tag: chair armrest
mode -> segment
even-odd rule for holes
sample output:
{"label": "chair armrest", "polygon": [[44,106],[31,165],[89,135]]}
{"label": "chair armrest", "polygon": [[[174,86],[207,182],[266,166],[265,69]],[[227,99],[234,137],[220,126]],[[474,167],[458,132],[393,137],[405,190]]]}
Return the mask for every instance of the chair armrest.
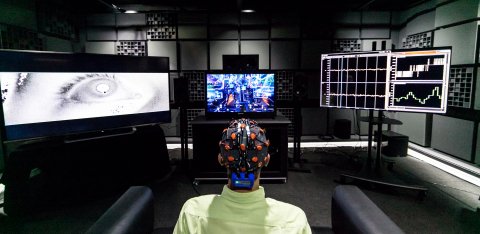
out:
{"label": "chair armrest", "polygon": [[114,233],[118,234],[135,233],[152,233],[154,226],[154,203],[153,194],[149,187],[142,186],[133,186],[128,189],[89,229],[85,232],[89,234],[100,233]]}
{"label": "chair armrest", "polygon": [[405,234],[395,223],[356,186],[346,185],[340,185],[335,188],[332,199],[332,228],[335,233],[371,233],[380,234],[384,233],[389,234]]}

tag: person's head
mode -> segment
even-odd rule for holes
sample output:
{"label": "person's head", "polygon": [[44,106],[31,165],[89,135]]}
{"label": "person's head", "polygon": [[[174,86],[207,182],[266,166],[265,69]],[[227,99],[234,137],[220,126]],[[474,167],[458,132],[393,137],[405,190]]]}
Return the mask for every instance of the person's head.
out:
{"label": "person's head", "polygon": [[227,128],[223,132],[222,138],[219,144],[221,153],[218,156],[218,161],[222,166],[226,166],[228,179],[228,184],[229,188],[237,191],[244,192],[253,191],[258,189],[261,169],[269,164],[270,158],[268,151],[269,142],[266,137],[265,130],[261,128],[255,120],[240,119],[238,120],[232,120]]}

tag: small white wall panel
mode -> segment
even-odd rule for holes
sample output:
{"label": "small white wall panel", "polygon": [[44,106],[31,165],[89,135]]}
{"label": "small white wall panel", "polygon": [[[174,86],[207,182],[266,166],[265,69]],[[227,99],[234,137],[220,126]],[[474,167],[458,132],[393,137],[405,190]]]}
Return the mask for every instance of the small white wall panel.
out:
{"label": "small white wall panel", "polygon": [[211,41],[210,44],[210,69],[213,70],[222,70],[223,68],[223,56],[224,54],[229,55],[238,55],[239,53],[238,48],[238,42],[236,41]]}
{"label": "small white wall panel", "polygon": [[441,6],[436,9],[435,23],[435,27],[438,27],[459,22],[470,19],[477,18],[478,13],[479,1],[465,0],[461,0],[457,1],[454,1],[445,5]]}
{"label": "small white wall panel", "polygon": [[303,40],[301,48],[301,69],[320,69],[321,65],[321,54],[326,54],[331,52],[331,40]]}
{"label": "small white wall panel", "polygon": [[271,56],[271,69],[299,69],[299,46],[298,42],[294,41],[271,41],[271,48],[272,51]]}
{"label": "small white wall panel", "polygon": [[269,41],[241,41],[241,54],[259,54],[259,69],[270,69],[269,66]]}
{"label": "small white wall panel", "polygon": [[117,35],[116,31],[114,27],[89,27],[87,30],[87,40],[102,40],[106,41],[117,40]]}
{"label": "small white wall panel", "polygon": [[180,52],[181,68],[183,70],[207,70],[207,42],[199,41],[181,41],[180,44],[180,48],[181,54]]}
{"label": "small white wall panel", "polygon": [[365,27],[361,29],[361,38],[386,38],[384,39],[390,38],[390,29],[388,28],[365,28]]}
{"label": "small white wall panel", "polygon": [[142,26],[146,25],[146,15],[144,14],[116,14],[117,19],[116,17],[117,26]]}
{"label": "small white wall panel", "polygon": [[475,49],[477,30],[477,22],[472,22],[470,23],[464,24],[435,31],[434,38],[434,47],[447,46],[452,46],[452,58],[451,63],[452,65],[459,64],[469,64],[474,63],[475,53]]}
{"label": "small white wall panel", "polygon": [[114,26],[116,25],[115,20],[115,14],[90,14],[86,16],[87,25],[90,26]]}
{"label": "small white wall panel", "polygon": [[176,42],[174,41],[148,41],[147,44],[148,56],[152,56],[169,57],[170,69],[171,70],[177,70],[177,51]]}
{"label": "small white wall panel", "polygon": [[335,31],[334,36],[334,38],[339,39],[347,39],[351,38],[352,39],[356,39],[360,37],[360,32],[359,28],[339,28]]}
{"label": "small white wall panel", "polygon": [[471,160],[472,143],[473,137],[474,122],[455,118],[438,115],[433,115],[432,134],[432,138],[431,147],[433,148],[452,155],[463,159],[469,161]]}
{"label": "small white wall panel", "polygon": [[368,24],[389,24],[390,22],[390,12],[386,11],[366,11],[362,12],[362,19],[361,21],[363,25]]}
{"label": "small white wall panel", "polygon": [[86,53],[103,54],[116,54],[116,42],[86,42],[85,45],[85,51]]}
{"label": "small white wall panel", "polygon": [[118,28],[118,40],[146,40],[146,31],[141,27],[129,27],[125,28]]}

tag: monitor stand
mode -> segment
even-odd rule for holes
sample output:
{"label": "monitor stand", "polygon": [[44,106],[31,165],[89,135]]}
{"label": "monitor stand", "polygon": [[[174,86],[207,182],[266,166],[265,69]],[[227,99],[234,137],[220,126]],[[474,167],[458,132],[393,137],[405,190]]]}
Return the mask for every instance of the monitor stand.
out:
{"label": "monitor stand", "polygon": [[[360,117],[358,121],[369,122],[368,139],[368,144],[367,161],[364,165],[363,169],[356,175],[345,173],[341,173],[341,177],[340,182],[344,184],[346,183],[346,177],[354,180],[366,182],[372,186],[378,185],[417,191],[420,199],[424,199],[427,192],[427,188],[422,186],[406,185],[400,180],[394,176],[381,165],[382,161],[388,164],[388,170],[393,170],[393,166],[396,161],[384,159],[381,154],[382,134],[382,124],[397,125],[402,125],[401,121],[395,119],[383,118],[383,111],[378,111],[378,117],[374,117],[373,110],[369,110],[369,117]],[[373,148],[372,150],[373,125],[378,125],[377,134],[378,132],[375,163],[374,167],[372,164],[373,160],[372,158]]]}

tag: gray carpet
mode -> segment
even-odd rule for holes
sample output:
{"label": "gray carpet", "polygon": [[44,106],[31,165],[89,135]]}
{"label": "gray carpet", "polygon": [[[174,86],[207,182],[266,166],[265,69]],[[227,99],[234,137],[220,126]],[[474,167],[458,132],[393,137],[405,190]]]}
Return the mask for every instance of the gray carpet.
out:
{"label": "gray carpet", "polygon": [[[480,205],[480,188],[457,178],[412,157],[408,156],[394,158],[396,162],[392,175],[406,184],[422,185],[428,188],[428,193],[424,200],[418,199],[416,192],[375,187],[367,184],[358,184],[364,193],[388,215],[399,227],[407,233],[477,233],[480,228],[480,213],[477,209]],[[287,183],[263,183],[267,197],[296,205],[304,210],[312,227],[331,227],[330,202],[333,189],[339,184],[335,181],[340,180],[340,172],[354,172],[362,168],[363,155],[366,153],[361,149],[345,148],[315,149],[309,148],[303,150],[302,158],[306,160],[305,168],[311,169],[311,173],[289,172]],[[84,233],[101,215],[112,204],[122,195],[122,190],[90,202],[77,204],[48,211],[28,217],[22,220],[10,221],[0,229],[3,233]],[[155,200],[155,227],[173,227],[184,202],[192,197],[198,196],[197,192],[202,195],[220,193],[224,183],[202,183],[194,186],[185,173],[178,166],[172,165],[172,172],[156,182],[148,185],[153,189]],[[171,159],[179,158],[179,150],[169,150]],[[0,222],[5,221],[3,217]],[[358,157],[348,157],[353,155]]]}

